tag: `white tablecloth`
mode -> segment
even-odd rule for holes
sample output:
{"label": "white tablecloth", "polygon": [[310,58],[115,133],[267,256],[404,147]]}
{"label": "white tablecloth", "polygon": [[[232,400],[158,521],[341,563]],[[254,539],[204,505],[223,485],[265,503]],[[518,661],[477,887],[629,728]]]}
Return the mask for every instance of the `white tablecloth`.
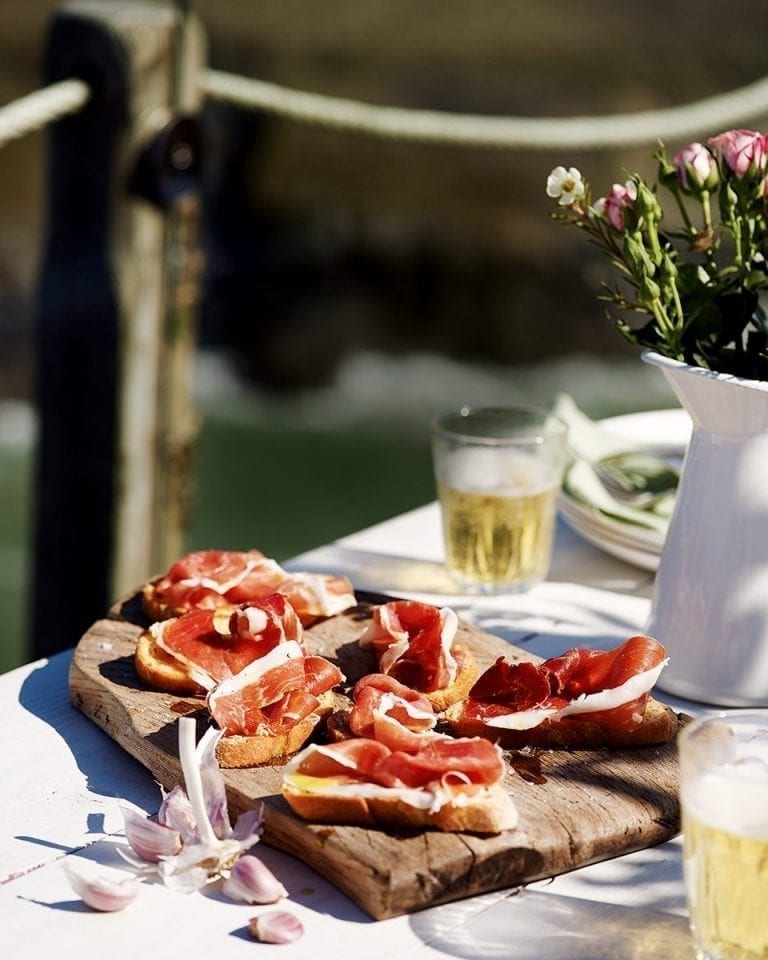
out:
{"label": "white tablecloth", "polygon": [[[504,890],[377,923],[305,865],[265,846],[258,851],[286,885],[291,898],[283,904],[303,921],[306,935],[292,946],[255,945],[246,932],[248,918],[265,909],[224,900],[216,885],[193,895],[173,894],[158,884],[145,884],[138,899],[121,913],[93,913],[74,895],[60,866],[66,858],[119,864],[116,847],[123,843],[119,799],[127,799],[151,814],[158,810],[160,793],[150,774],[69,703],[67,686],[68,652],[24,666],[0,677],[0,756],[0,922],[4,956],[80,957],[84,954],[118,960],[151,956],[232,958],[267,949],[287,958],[357,957],[411,960],[441,957],[487,958],[587,958],[692,957],[685,912],[679,839],[517,890]],[[431,504],[297,557],[287,566],[348,574],[358,589],[413,596],[448,605],[491,632],[548,657],[572,645],[612,645],[643,629],[653,576],[608,557],[560,525],[550,579],[526,595],[472,599],[455,594],[441,565],[442,550],[437,507]],[[694,714],[697,706],[670,701]]]}

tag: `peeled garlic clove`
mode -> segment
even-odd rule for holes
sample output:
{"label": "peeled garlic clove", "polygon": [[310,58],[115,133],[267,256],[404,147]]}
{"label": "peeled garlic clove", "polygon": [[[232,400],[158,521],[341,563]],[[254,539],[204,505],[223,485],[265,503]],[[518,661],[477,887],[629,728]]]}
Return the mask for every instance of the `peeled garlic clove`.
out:
{"label": "peeled garlic clove", "polygon": [[305,931],[302,924],[297,917],[287,911],[270,911],[259,916],[251,918],[249,922],[249,931],[252,936],[262,942],[268,943],[281,944],[291,943],[299,939]]}
{"label": "peeled garlic clove", "polygon": [[140,883],[135,877],[130,877],[122,881],[115,881],[103,876],[87,877],[68,862],[64,862],[62,866],[72,888],[83,900],[87,905],[96,910],[106,912],[120,911],[134,901],[139,893]]}
{"label": "peeled garlic clove", "polygon": [[223,885],[222,890],[223,894],[231,899],[248,903],[268,904],[273,903],[288,895],[285,888],[260,859],[252,855],[244,855],[238,859],[232,868],[230,875]]}
{"label": "peeled garlic clove", "polygon": [[139,814],[129,807],[123,806],[123,810],[126,839],[135,853],[141,858],[151,863],[157,863],[162,857],[173,856],[181,850],[182,846],[181,836],[179,832]]}

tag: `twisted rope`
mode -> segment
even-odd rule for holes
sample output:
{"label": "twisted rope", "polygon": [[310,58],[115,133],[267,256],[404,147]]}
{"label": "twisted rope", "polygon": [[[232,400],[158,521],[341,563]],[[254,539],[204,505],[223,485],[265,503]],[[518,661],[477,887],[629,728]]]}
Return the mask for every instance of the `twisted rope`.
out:
{"label": "twisted rope", "polygon": [[296,121],[383,138],[491,148],[538,150],[555,148],[586,149],[644,144],[667,138],[686,139],[703,132],[712,132],[768,114],[768,77],[733,91],[681,106],[616,115],[555,118],[495,117],[370,105],[363,102],[288,89],[272,83],[211,70],[202,75],[202,89],[212,98],[231,102],[247,109],[259,110]]}
{"label": "twisted rope", "polygon": [[76,79],[69,79],[48,86],[16,100],[0,108],[0,147],[6,143],[41,128],[62,117],[79,111],[90,98],[90,89],[84,82]]}
{"label": "twisted rope", "polygon": [[[643,144],[666,138],[682,139],[768,115],[768,76],[739,89],[677,107],[615,115],[560,118],[497,117],[377,106],[357,101],[292,90],[271,83],[211,70],[202,74],[201,85],[208,96],[296,121],[388,139],[505,149],[589,149]],[[0,108],[0,147],[9,141],[39,129],[56,120],[80,110],[90,97],[90,90],[82,80],[68,79],[34,92]]]}

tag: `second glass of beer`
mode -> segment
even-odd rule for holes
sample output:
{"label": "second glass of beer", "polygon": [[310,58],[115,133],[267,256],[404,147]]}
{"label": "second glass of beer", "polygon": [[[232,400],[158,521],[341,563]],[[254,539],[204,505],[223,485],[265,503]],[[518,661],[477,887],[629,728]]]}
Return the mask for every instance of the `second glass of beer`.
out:
{"label": "second glass of beer", "polygon": [[437,492],[441,507],[447,568],[463,591],[489,594],[524,591],[544,579],[549,571],[556,516],[557,502],[566,456],[567,426],[545,410],[534,407],[466,407],[437,416],[432,423],[432,448]]}
{"label": "second glass of beer", "polygon": [[705,715],[685,726],[679,737],[682,823],[684,840],[684,871],[691,926],[698,960],[766,960],[768,956],[768,768],[768,711],[735,710]]}

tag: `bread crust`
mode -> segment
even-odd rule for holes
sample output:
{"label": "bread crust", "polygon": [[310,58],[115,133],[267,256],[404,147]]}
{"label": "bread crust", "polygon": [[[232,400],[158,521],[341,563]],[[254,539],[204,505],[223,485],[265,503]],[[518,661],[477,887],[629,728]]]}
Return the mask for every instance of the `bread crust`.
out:
{"label": "bread crust", "polygon": [[382,797],[328,796],[312,793],[303,793],[287,785],[283,786],[283,795],[294,812],[302,818],[313,822],[343,824],[380,828],[388,827],[411,828],[431,827],[447,832],[497,833],[517,826],[518,815],[513,801],[500,785],[496,784],[463,803],[447,803],[434,812],[410,805],[398,797]]}
{"label": "bread crust", "polygon": [[670,708],[651,697],[647,702],[642,723],[632,730],[569,717],[553,720],[547,719],[537,726],[526,730],[512,730],[489,726],[481,720],[464,716],[465,703],[458,703],[450,707],[443,715],[444,720],[456,736],[465,737],[479,736],[494,741],[504,749],[514,749],[526,746],[536,746],[546,748],[583,748],[647,746],[669,742],[674,738],[678,730],[680,721],[678,715]]}
{"label": "bread crust", "polygon": [[185,665],[159,646],[149,631],[144,631],[138,639],[134,657],[135,670],[143,682],[153,689],[184,696],[205,696],[206,690],[188,675]]}
{"label": "bread crust", "polygon": [[319,704],[315,711],[300,721],[286,733],[276,736],[259,736],[230,735],[221,737],[216,748],[216,756],[220,767],[228,769],[252,767],[286,759],[294,754],[305,745],[322,720],[333,710],[335,699],[333,691],[329,690],[319,696]]}

